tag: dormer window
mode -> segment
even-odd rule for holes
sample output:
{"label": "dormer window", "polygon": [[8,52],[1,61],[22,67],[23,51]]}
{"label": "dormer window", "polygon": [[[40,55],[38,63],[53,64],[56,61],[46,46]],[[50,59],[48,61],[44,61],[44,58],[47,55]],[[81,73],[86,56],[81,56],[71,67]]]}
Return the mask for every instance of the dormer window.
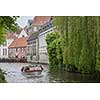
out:
{"label": "dormer window", "polygon": [[25,37],[23,34],[22,37]]}

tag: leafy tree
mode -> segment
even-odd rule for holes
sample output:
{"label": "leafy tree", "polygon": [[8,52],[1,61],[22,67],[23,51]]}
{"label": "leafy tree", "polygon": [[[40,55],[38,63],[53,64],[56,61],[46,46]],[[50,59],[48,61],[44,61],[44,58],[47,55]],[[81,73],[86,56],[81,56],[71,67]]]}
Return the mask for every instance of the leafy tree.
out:
{"label": "leafy tree", "polygon": [[9,31],[13,31],[13,32],[17,31],[17,27],[15,26],[18,26],[15,21],[16,21],[17,17],[18,16],[0,16],[0,45],[4,40],[5,34]]}

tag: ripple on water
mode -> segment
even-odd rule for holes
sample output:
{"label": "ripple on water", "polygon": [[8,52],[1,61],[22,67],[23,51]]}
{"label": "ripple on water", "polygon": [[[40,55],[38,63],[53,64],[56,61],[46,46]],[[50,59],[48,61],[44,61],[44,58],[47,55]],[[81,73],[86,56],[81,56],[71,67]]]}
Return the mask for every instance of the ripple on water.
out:
{"label": "ripple on water", "polygon": [[26,82],[33,83],[48,82],[48,79],[47,81],[45,77],[47,77],[46,73],[47,75],[47,69],[48,71],[47,67],[44,67],[44,71],[41,73],[23,73],[21,72],[21,68],[24,66],[31,65],[28,63],[0,63],[0,68],[4,71],[6,72],[5,77],[7,81],[7,82],[14,83],[28,83]]}

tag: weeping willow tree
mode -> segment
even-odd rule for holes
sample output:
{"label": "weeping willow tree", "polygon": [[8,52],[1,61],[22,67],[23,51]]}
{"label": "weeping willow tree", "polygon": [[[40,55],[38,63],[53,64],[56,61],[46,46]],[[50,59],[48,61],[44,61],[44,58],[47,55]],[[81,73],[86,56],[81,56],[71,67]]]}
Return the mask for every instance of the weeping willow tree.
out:
{"label": "weeping willow tree", "polygon": [[[54,23],[55,24],[58,31],[58,34],[60,37],[62,41],[62,50],[63,50],[63,55],[66,53],[66,55],[67,55],[67,48],[66,45],[68,45],[68,34],[67,34],[68,33],[68,17],[65,16],[62,16],[62,17],[58,16],[54,18]],[[64,59],[65,61],[62,62],[68,62],[67,59],[66,59],[67,56],[65,57],[65,56],[63,56],[63,59],[64,57],[66,58]]]}
{"label": "weeping willow tree", "polygon": [[63,16],[58,16],[54,18],[54,23],[56,26],[59,32],[59,36],[62,38],[62,43],[63,59],[63,63],[67,65],[66,66],[72,65],[75,66],[75,65],[78,66],[79,62],[79,58],[81,50],[80,51],[81,47],[81,40],[80,35],[81,37],[80,32],[80,23],[81,25],[80,19],[81,21],[80,17],[76,17],[72,16],[74,17],[68,16],[69,17]]}
{"label": "weeping willow tree", "polygon": [[[63,58],[62,63],[66,65],[67,68],[70,64],[71,68],[73,66],[77,68],[78,70],[79,71],[83,73],[93,73],[95,71],[100,71],[100,17],[96,16],[57,16],[55,17],[54,18],[54,23],[58,31],[58,35],[60,36],[56,37],[57,40],[57,38],[61,39],[59,48],[60,47],[61,47],[60,49],[56,48],[56,53],[57,55],[57,51],[61,50],[62,52],[62,56]],[[57,56],[58,58],[60,57],[58,56]],[[49,56],[51,55],[50,53]]]}
{"label": "weeping willow tree", "polygon": [[97,22],[98,22],[97,27],[97,32],[96,37],[97,35],[96,44],[97,49],[96,52],[96,70],[100,72],[100,17],[98,17]]}
{"label": "weeping willow tree", "polygon": [[82,29],[81,35],[83,37],[81,38],[82,40],[82,47],[79,61],[79,66],[80,70],[84,73],[88,73],[91,72],[91,66],[92,68],[91,63],[92,63],[91,56],[92,56],[91,53],[90,43],[88,42],[90,42],[89,38],[88,27],[88,17],[83,17],[82,20],[82,27],[81,25]]}

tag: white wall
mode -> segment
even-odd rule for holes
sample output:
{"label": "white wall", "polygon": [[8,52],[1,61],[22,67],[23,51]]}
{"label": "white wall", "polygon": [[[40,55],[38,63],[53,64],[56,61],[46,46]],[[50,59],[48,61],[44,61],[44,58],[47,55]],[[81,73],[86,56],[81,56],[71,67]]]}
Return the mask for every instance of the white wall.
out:
{"label": "white wall", "polygon": [[[8,58],[8,50],[7,46],[5,46],[1,45],[0,48],[0,58]],[[6,49],[7,50],[7,54],[5,55],[3,55],[3,49]]]}
{"label": "white wall", "polygon": [[39,37],[39,48],[46,46],[45,35],[45,34],[41,35]]}
{"label": "white wall", "polygon": [[19,35],[18,38],[20,38],[24,36],[25,37],[27,37],[28,36],[24,29],[23,29]]}
{"label": "white wall", "polygon": [[[8,39],[6,40],[7,44],[6,46],[2,45],[0,47],[0,58],[8,58],[8,46],[12,43],[14,39]],[[3,55],[3,49],[6,49],[7,50],[7,54],[5,55]]]}
{"label": "white wall", "polygon": [[[10,44],[15,40],[13,39],[6,39],[7,45],[6,46],[2,45],[0,47],[0,58],[8,58],[8,48]],[[18,38],[20,38],[24,36],[25,37],[27,37],[28,36],[24,29],[23,29],[19,35]],[[7,49],[7,55],[3,55],[3,49]]]}

